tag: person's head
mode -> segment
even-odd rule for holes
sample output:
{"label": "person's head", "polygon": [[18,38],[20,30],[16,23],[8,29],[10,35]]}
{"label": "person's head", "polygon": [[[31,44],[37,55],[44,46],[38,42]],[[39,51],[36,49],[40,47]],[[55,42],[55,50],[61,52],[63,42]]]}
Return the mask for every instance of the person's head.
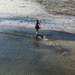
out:
{"label": "person's head", "polygon": [[38,19],[36,21],[38,24]]}

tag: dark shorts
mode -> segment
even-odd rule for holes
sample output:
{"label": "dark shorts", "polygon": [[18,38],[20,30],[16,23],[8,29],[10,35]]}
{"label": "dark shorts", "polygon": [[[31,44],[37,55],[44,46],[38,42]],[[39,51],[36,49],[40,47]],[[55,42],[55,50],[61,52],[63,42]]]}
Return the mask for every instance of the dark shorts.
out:
{"label": "dark shorts", "polygon": [[38,29],[41,27],[38,26],[34,28]]}

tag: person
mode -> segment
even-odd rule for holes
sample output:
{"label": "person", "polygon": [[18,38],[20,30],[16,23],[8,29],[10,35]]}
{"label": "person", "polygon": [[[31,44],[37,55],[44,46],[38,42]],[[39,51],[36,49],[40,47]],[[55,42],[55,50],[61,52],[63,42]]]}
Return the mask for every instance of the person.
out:
{"label": "person", "polygon": [[38,30],[41,28],[39,26],[40,24],[38,20],[36,20],[36,24],[35,27],[37,35],[39,32]]}

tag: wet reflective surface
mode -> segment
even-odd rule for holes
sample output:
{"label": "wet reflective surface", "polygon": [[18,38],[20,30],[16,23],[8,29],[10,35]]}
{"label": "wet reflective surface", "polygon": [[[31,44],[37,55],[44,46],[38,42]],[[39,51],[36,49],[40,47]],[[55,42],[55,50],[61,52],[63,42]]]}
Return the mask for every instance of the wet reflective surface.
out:
{"label": "wet reflective surface", "polygon": [[[46,4],[44,0],[40,0],[42,4],[45,3],[43,6],[36,2],[34,2],[39,0],[6,0],[0,0],[0,75],[75,75],[75,34],[69,34],[71,33],[75,33],[75,17],[73,16],[74,8],[67,7],[60,7],[62,8],[55,6],[52,2],[52,4],[47,3]],[[34,30],[36,21],[36,19],[39,19],[41,26],[40,35],[46,36],[44,37],[47,39],[49,40],[45,40],[36,36],[36,31]],[[54,15],[53,16],[53,12],[46,12],[46,9],[50,11],[50,10],[54,11],[54,13],[60,10],[59,14],[58,13]],[[48,31],[49,30],[59,30],[57,31]],[[65,4],[63,5],[60,1],[60,5],[64,6]],[[70,13],[66,14],[65,12],[71,12],[71,15]],[[74,7],[75,3],[71,5]],[[63,32],[57,32],[59,31],[65,31]],[[66,32],[71,32],[69,33],[64,33]],[[67,9],[64,11],[64,8]],[[53,9],[58,8],[55,10]],[[55,2],[55,0],[52,1]],[[45,7],[46,5],[47,7],[47,8]],[[62,14],[62,15],[58,15],[60,14]],[[43,31],[46,30],[48,30],[47,31]],[[68,5],[70,5],[69,3]],[[63,14],[63,10],[64,12]],[[50,9],[47,9],[48,8]]]}
{"label": "wet reflective surface", "polygon": [[0,75],[75,75],[75,36],[74,34],[64,33],[66,32],[49,31],[40,31],[40,34],[46,35],[44,36],[47,38],[49,39],[45,41],[45,40],[37,38],[35,32],[35,30],[29,29],[23,29],[11,30],[7,29],[9,30],[4,30],[0,31]]}

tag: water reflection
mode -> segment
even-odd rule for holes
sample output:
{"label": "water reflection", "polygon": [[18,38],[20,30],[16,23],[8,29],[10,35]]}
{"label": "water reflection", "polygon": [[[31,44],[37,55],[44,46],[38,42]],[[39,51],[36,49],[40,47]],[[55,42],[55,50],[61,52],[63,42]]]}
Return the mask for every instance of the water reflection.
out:
{"label": "water reflection", "polygon": [[[53,30],[53,32],[51,31],[53,34],[50,33],[50,31],[44,31],[40,31],[40,33],[44,33],[48,38],[50,40],[45,41],[42,39],[37,38],[34,30],[29,30],[25,29],[27,30],[6,30],[5,32],[1,33],[0,34],[0,74],[3,75],[51,75],[49,74],[54,75],[74,75],[75,73],[75,57],[74,52],[75,54],[74,48],[74,44],[75,44],[74,40],[71,40],[74,39],[70,34],[67,34],[73,38],[71,39],[69,41],[69,39],[66,41],[63,37],[65,37],[70,38],[70,37],[65,36],[66,34],[65,32],[64,34],[60,32],[54,32]],[[60,35],[59,37],[58,34],[60,33]],[[63,39],[59,39],[60,36],[61,38]],[[62,35],[65,35],[62,37],[61,34]],[[10,34],[5,34],[8,33]],[[55,34],[56,34],[57,35],[53,35]]]}

